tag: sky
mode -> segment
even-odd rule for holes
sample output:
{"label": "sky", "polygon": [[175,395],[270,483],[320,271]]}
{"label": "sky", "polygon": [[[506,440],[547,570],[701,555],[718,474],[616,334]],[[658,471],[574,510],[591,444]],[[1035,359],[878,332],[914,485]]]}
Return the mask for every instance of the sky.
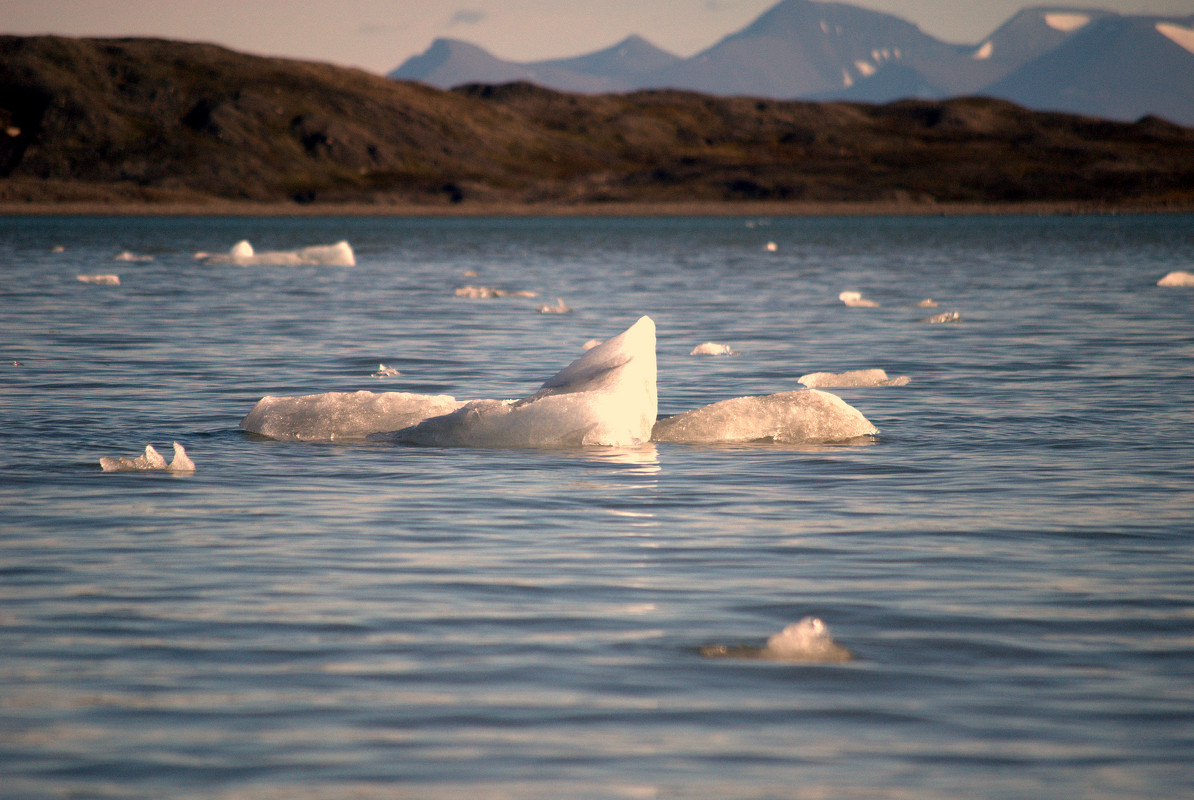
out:
{"label": "sky", "polygon": [[[0,0],[0,33],[24,35],[47,33],[70,36],[146,36],[216,43],[242,52],[328,62],[383,74],[426,49],[437,36],[460,39],[480,46],[502,59],[524,61],[580,55],[609,46],[634,33],[675,54],[688,57],[747,25],[779,0],[443,0],[187,0]],[[1194,13],[1194,0],[1116,0],[1077,2],[1065,0],[849,0],[850,4],[898,16],[947,42],[975,44],[1023,7],[1036,5],[1100,8],[1120,13],[1184,16]]]}

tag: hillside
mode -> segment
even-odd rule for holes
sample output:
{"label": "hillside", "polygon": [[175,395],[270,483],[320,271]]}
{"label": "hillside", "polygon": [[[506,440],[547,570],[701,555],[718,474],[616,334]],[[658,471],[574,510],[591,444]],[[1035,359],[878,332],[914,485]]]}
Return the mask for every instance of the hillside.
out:
{"label": "hillside", "polygon": [[664,91],[595,95],[564,94],[521,83],[444,91],[329,65],[248,56],[209,45],[141,39],[86,40],[51,37],[0,37],[0,202],[332,203],[468,208],[482,204],[558,204],[718,202],[728,201],[958,203],[1071,202],[1109,207],[1194,207],[1194,131],[1151,118],[1127,124],[1062,114],[1035,113],[995,100],[905,101],[887,105],[787,102]]}

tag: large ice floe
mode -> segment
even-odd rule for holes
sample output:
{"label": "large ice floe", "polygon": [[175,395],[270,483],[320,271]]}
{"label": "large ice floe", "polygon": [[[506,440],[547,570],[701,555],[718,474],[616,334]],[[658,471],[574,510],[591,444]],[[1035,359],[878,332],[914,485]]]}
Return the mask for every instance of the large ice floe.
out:
{"label": "large ice floe", "polygon": [[778,633],[770,636],[764,646],[744,645],[708,645],[700,648],[700,654],[714,658],[740,658],[819,663],[841,663],[851,661],[854,657],[851,651],[835,642],[828,627],[821,619],[810,616],[787,626]]}
{"label": "large ice floe", "polygon": [[173,473],[190,473],[195,471],[195,465],[178,442],[173,443],[174,454],[173,459],[168,464],[162,455],[151,445],[147,445],[143,454],[134,458],[122,456],[116,457],[101,457],[100,462],[101,467],[104,472],[151,471],[163,471]]}
{"label": "large ice floe", "polygon": [[227,253],[195,253],[195,259],[211,264],[300,266],[305,265],[338,266],[352,266],[356,263],[354,253],[347,240],[328,245],[315,245],[287,251],[269,251],[257,253],[248,241],[243,240],[235,244]]}
{"label": "large ice floe", "polygon": [[565,448],[595,446],[632,447],[652,441],[686,443],[743,442],[824,442],[844,440],[879,432],[858,411],[834,395],[809,389],[758,397],[737,397],[657,421],[658,411],[655,322],[644,316],[623,332],[592,347],[525,398],[511,400],[479,399],[466,402],[444,395],[426,395],[397,392],[334,392],[295,397],[263,397],[240,423],[245,430],[275,439],[301,441],[339,441],[371,438],[411,445],[496,448]]}

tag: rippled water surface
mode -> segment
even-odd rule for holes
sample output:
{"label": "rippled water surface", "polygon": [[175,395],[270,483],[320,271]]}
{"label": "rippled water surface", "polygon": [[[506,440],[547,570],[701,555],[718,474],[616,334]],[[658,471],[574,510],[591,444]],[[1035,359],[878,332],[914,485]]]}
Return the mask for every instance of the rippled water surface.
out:
{"label": "rippled water surface", "polygon": [[[853,798],[1190,797],[1194,748],[1194,290],[1156,287],[1162,274],[1194,265],[1194,218],[1186,216],[766,219],[250,219],[0,218],[0,796],[16,798],[765,797]],[[237,426],[259,397],[359,389],[451,394],[459,398],[524,396],[578,355],[585,340],[616,334],[645,313],[657,322],[661,414],[732,397],[797,389],[801,374],[880,367],[909,385],[834,390],[882,430],[873,442],[818,446],[654,446],[628,450],[514,451],[264,441]],[[703,657],[707,644],[753,645],[808,614],[822,618],[855,660],[820,664]],[[261,251],[349,240],[359,260],[354,267],[246,267],[197,264],[194,252],[225,250],[245,238]],[[98,459],[156,447],[169,458],[171,441],[182,442],[198,468],[193,475],[101,472]],[[540,298],[462,299],[453,289],[469,284],[538,291]],[[736,356],[689,356],[704,341],[730,344]],[[880,304],[848,309],[836,298],[850,288]],[[119,287],[80,283],[77,274],[118,273]],[[535,313],[559,296],[572,314]],[[955,324],[923,322],[943,310],[960,312]],[[113,261],[125,249],[153,260]],[[371,378],[382,362],[400,375]]]}

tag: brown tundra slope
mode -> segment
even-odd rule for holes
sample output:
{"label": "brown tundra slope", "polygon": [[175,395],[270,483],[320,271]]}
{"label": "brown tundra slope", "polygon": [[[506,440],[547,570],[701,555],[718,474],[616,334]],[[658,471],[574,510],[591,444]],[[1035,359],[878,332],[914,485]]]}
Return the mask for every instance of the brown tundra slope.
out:
{"label": "brown tundra slope", "polygon": [[1113,208],[1194,208],[1194,130],[1149,117],[1130,124],[1027,110],[981,97],[871,105],[719,98],[669,90],[612,95],[568,95],[525,84],[463,87],[447,92],[331,65],[245,55],[210,45],[146,39],[109,40],[0,36],[0,202],[201,203],[227,201],[300,204],[313,202],[465,208],[483,204],[634,204],[748,201],[930,203],[1074,203]]}

